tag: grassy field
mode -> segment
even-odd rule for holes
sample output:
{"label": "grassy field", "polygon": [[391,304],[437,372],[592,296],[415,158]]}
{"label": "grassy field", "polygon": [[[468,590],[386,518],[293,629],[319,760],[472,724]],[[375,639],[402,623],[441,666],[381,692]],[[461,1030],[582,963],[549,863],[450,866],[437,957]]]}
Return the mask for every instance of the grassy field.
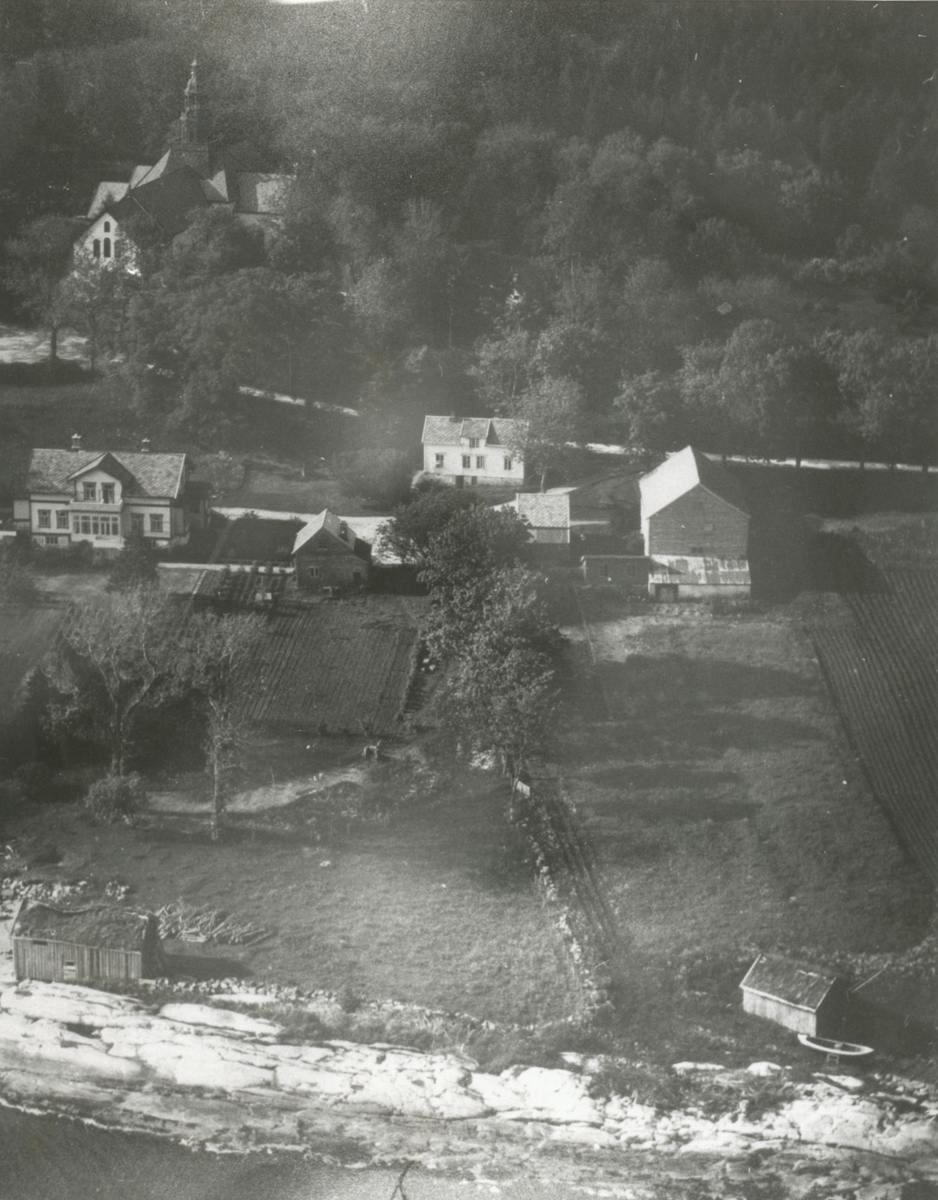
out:
{"label": "grassy field", "polygon": [[[93,825],[73,806],[46,806],[5,832],[26,861],[37,846],[53,843],[64,856],[55,877],[104,883],[115,878],[131,886],[128,902],[155,909],[182,896],[187,903],[222,908],[267,929],[271,936],[251,947],[217,947],[211,953],[229,958],[209,965],[221,974],[239,970],[255,978],[376,998],[393,998],[494,1020],[524,1023],[564,1018],[577,1003],[551,924],[504,816],[502,782],[480,773],[437,774],[406,763],[380,763],[363,786],[375,819],[339,821],[318,840],[301,832],[320,801],[303,800],[266,818],[283,822],[282,836],[235,832],[218,845],[209,842],[205,822],[146,821],[137,827]],[[348,804],[362,801],[361,790],[345,785]],[[308,776],[327,764],[306,755]],[[345,749],[349,763],[361,764],[360,752]],[[336,752],[320,749],[334,766]]]}
{"label": "grassy field", "polygon": [[563,746],[554,765],[599,851],[607,892],[620,917],[624,942],[622,975],[632,983],[631,1012],[643,1039],[660,1047],[685,1045],[696,1027],[739,1039],[737,982],[754,950],[777,949],[811,953],[894,950],[916,944],[924,935],[933,902],[926,881],[903,856],[890,827],[867,788],[842,735],[808,638],[793,607],[734,617],[716,617],[708,605],[651,606],[584,600],[585,623],[570,631],[578,681],[567,708]]}

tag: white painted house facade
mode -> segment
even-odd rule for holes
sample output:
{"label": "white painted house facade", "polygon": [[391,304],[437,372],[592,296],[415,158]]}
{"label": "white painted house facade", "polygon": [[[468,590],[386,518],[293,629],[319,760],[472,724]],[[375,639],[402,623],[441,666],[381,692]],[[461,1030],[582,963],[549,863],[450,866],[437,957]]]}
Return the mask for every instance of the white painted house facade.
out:
{"label": "white painted house facade", "polygon": [[41,547],[66,547],[77,542],[89,542],[96,551],[119,552],[129,534],[138,533],[156,547],[165,549],[187,541],[191,524],[204,520],[204,499],[189,487],[187,455],[142,452],[83,451],[76,436],[72,449],[33,449],[25,484],[25,493],[14,500],[14,524],[29,531],[34,544]]}
{"label": "white painted house facade", "polygon": [[504,418],[441,416],[426,416],[422,435],[423,455],[423,478],[431,478],[457,487],[495,485],[520,487],[524,481],[524,460],[512,447],[518,445],[521,422]]}

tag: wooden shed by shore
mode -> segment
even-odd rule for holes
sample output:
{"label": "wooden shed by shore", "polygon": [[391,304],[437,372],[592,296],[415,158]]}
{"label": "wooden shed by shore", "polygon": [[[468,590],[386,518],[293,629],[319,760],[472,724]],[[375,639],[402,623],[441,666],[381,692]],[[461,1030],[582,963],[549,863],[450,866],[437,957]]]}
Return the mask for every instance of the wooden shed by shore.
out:
{"label": "wooden shed by shore", "polygon": [[846,1013],[847,981],[835,972],[825,968],[776,956],[760,955],[752,965],[741,983],[744,1011],[778,1023],[796,1032],[816,1036],[830,1036],[839,1034]]}
{"label": "wooden shed by shore", "polygon": [[112,905],[93,905],[69,909],[38,901],[24,901],[15,917],[11,929],[16,978],[50,982],[90,983],[99,982],[122,983],[159,976],[164,970],[157,918],[151,914],[142,914]]}

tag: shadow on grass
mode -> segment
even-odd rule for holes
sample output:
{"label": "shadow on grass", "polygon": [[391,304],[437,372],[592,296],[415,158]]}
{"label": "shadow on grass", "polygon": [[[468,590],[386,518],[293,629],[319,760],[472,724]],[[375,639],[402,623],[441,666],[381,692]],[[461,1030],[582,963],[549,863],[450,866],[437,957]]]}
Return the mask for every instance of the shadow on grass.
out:
{"label": "shadow on grass", "polygon": [[39,362],[0,362],[0,386],[45,386],[87,382],[95,378],[93,373],[76,360],[66,359],[58,359],[52,362],[47,359]]}
{"label": "shadow on grass", "polygon": [[188,979],[203,981],[225,978],[248,978],[252,973],[236,958],[214,955],[203,955],[195,953],[173,953],[164,951],[164,959],[166,974],[173,979]]}

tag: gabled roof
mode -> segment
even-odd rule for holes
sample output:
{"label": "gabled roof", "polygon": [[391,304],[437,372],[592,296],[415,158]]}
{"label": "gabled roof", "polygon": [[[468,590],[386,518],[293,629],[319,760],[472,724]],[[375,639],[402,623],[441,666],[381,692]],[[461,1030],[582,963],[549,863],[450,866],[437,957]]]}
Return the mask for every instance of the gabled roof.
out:
{"label": "gabled roof", "polygon": [[747,513],[741,489],[735,479],[720,465],[688,445],[683,450],[671,455],[655,469],[640,478],[641,507],[643,519],[657,513],[694,488],[700,486],[742,512]]}
{"label": "gabled roof", "polygon": [[652,565],[650,579],[651,583],[683,583],[689,585],[732,586],[749,586],[751,582],[748,561],[744,559],[724,559],[707,556],[685,556],[656,554]]}
{"label": "gabled roof", "polygon": [[116,203],[124,197],[130,185],[124,182],[108,181],[99,182],[86,216],[93,220],[102,215],[111,205]]}
{"label": "gabled roof", "polygon": [[67,477],[69,482],[92,470],[100,469],[109,473],[122,481],[125,485],[133,482],[133,477],[129,469],[117,460],[111,452],[107,451],[99,454],[98,458],[88,463],[78,467]]}
{"label": "gabled roof", "polygon": [[429,416],[425,417],[422,439],[423,444],[445,444],[460,445],[464,439],[477,438],[485,445],[509,448],[512,436],[526,423],[509,418]]}
{"label": "gabled roof", "polygon": [[344,545],[351,551],[357,553],[360,548],[367,556],[369,546],[356,537],[355,531],[342,519],[326,508],[297,532],[292,550],[294,554],[323,530]]}
{"label": "gabled roof", "polygon": [[514,506],[520,517],[525,518],[532,528],[570,528],[570,494],[546,493],[518,493]]}
{"label": "gabled roof", "polygon": [[208,203],[199,174],[192,167],[184,166],[146,182],[130,190],[120,202],[113,206],[111,210],[119,220],[141,211],[145,213],[169,235],[180,232],[187,226],[189,213],[194,209],[205,207]]}
{"label": "gabled roof", "polygon": [[114,906],[96,905],[72,909],[61,908],[40,902],[26,902],[19,910],[11,931],[11,936],[65,942],[84,946],[142,952],[149,922],[156,918]]}
{"label": "gabled roof", "polygon": [[819,1008],[837,982],[844,979],[838,973],[822,967],[774,956],[760,955],[753,964],[742,981],[740,987],[812,1012]]}
{"label": "gabled roof", "polygon": [[134,496],[177,499],[183,489],[186,454],[85,451],[40,448],[32,451],[26,481],[26,490],[30,493],[50,493],[67,494],[71,492],[70,479],[96,466],[108,469],[105,463],[108,459],[126,472],[132,481],[128,488]]}

